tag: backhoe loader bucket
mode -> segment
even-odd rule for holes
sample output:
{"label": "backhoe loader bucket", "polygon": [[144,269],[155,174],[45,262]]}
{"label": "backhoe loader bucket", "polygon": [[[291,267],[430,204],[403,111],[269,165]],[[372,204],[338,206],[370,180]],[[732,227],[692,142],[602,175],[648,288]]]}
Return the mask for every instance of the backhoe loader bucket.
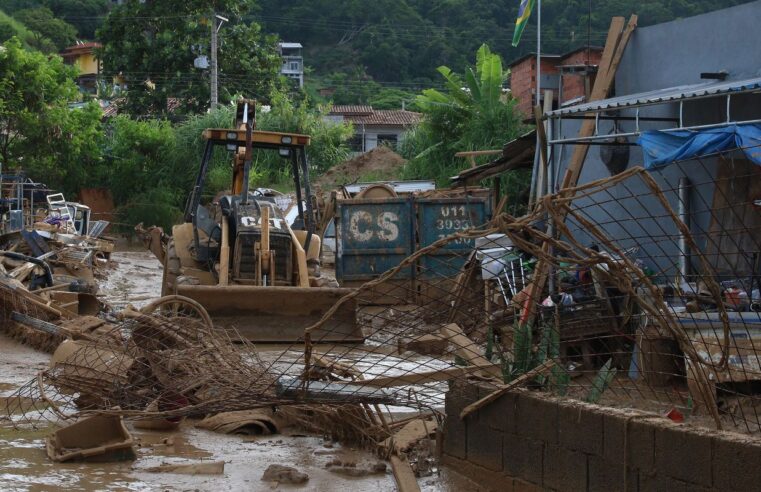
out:
{"label": "backhoe loader bucket", "polygon": [[[292,343],[304,340],[304,329],[315,324],[342,297],[353,290],[342,288],[270,287],[236,285],[224,286],[178,285],[177,294],[188,297],[198,302],[205,307],[217,328],[234,329],[246,340],[263,343]],[[362,343],[364,337],[356,321],[356,302],[352,299],[341,306],[320,329],[312,332],[311,340],[316,343]]]}

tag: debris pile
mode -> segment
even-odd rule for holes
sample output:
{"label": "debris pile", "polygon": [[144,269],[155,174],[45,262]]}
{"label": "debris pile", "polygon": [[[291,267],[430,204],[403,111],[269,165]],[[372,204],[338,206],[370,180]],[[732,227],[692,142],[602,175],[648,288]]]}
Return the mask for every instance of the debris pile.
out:
{"label": "debris pile", "polygon": [[387,146],[379,146],[367,152],[334,166],[315,180],[315,184],[324,188],[328,188],[333,186],[354,183],[366,176],[374,180],[396,179],[406,160],[397,154]]}

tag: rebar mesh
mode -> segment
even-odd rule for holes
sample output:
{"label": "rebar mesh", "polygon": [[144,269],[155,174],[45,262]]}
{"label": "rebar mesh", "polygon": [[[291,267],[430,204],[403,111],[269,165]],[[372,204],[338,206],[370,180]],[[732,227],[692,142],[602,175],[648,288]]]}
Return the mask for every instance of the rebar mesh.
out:
{"label": "rebar mesh", "polygon": [[[378,444],[410,417],[423,413],[441,418],[448,380],[476,380],[503,392],[521,384],[531,390],[618,407],[634,407],[661,414],[675,407],[694,423],[759,432],[758,390],[761,368],[755,346],[761,325],[758,267],[760,253],[759,171],[745,161],[722,157],[675,164],[655,174],[639,168],[543,198],[531,213],[520,218],[501,213],[486,225],[448,236],[406,258],[401,264],[343,298],[297,343],[285,348],[256,347],[182,310],[141,313],[128,309],[111,329],[81,341],[71,356],[16,392],[19,400],[37,402],[35,417],[68,418],[90,412],[114,412],[133,418],[174,418],[273,405],[303,426]],[[349,300],[360,304],[357,319],[366,339],[363,344],[320,343],[330,325],[338,333],[351,333],[334,314]],[[680,177],[689,174],[689,206],[689,225],[679,216]],[[396,276],[402,269],[413,269],[412,280]],[[20,413],[32,418],[28,407]]]}

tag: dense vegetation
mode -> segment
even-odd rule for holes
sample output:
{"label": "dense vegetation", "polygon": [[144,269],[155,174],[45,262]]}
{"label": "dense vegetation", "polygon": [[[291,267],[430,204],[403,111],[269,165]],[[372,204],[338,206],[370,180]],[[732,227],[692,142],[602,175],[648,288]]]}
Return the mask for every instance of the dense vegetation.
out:
{"label": "dense vegetation", "polygon": [[[122,222],[128,225],[143,221],[169,227],[178,217],[196,174],[203,146],[201,131],[210,127],[228,127],[233,120],[234,106],[226,104],[211,112],[189,117],[178,123],[159,118],[136,119],[127,114],[104,121],[98,104],[91,100],[71,106],[82,97],[74,83],[75,71],[56,56],[49,56],[35,50],[25,49],[16,37],[0,46],[0,160],[4,174],[20,170],[71,197],[76,196],[81,188],[102,187],[111,190]],[[296,102],[285,94],[276,91],[271,94],[270,108],[260,107],[257,122],[259,129],[308,133],[313,136],[313,144],[308,149],[308,157],[316,173],[346,159],[348,155],[347,142],[352,132],[351,127],[327,122],[322,118],[326,108],[313,106],[307,98]],[[271,152],[256,154],[251,181],[252,186],[292,185],[287,181],[284,161]],[[226,151],[218,151],[211,170],[210,184],[206,190],[210,196],[229,188],[231,156]]]}
{"label": "dense vegetation", "polygon": [[235,99],[235,94],[244,93],[249,97],[266,98],[277,84],[281,62],[277,49],[275,36],[263,34],[257,23],[239,21],[255,7],[251,0],[221,0],[213,2],[177,2],[173,0],[156,0],[144,3],[133,1],[114,7],[98,33],[99,40],[104,46],[100,53],[106,76],[120,76],[127,87],[127,110],[134,115],[158,114],[167,115],[167,98],[175,98],[181,101],[178,114],[195,114],[208,108],[210,99],[209,70],[194,68],[194,59],[202,55],[208,56],[211,26],[217,22],[212,16],[211,5],[229,17],[218,47],[220,90],[220,103]]}
{"label": "dense vegetation", "polygon": [[[445,90],[427,89],[417,97],[417,106],[425,116],[423,122],[403,139],[400,150],[409,160],[404,172],[406,179],[436,179],[440,185],[449,185],[449,178],[464,168],[465,162],[454,155],[459,151],[495,149],[526,131],[526,127],[521,123],[521,116],[515,107],[516,101],[502,90],[506,76],[500,56],[492,52],[486,44],[477,51],[475,66],[467,68],[462,76],[443,66],[438,69],[444,81]],[[515,206],[526,183],[526,177],[510,173],[504,188]]]}
{"label": "dense vegetation", "polygon": [[[301,42],[306,48],[306,62],[314,68],[314,75],[324,78],[336,73],[351,75],[364,72],[384,85],[400,88],[425,87],[431,82],[436,82],[435,71],[440,64],[458,68],[466,66],[469,57],[483,42],[488,44],[508,62],[535,49],[536,24],[535,15],[525,30],[521,44],[512,49],[511,42],[520,0],[377,0],[370,2],[362,0],[258,0],[262,8],[255,18],[268,30],[289,41]],[[638,13],[641,27],[747,2],[748,0],[617,0],[604,2],[592,1],[590,42],[593,46],[604,43],[611,16]],[[587,43],[590,2],[579,0],[542,0],[542,34],[544,51],[561,53]],[[352,75],[339,88],[361,96],[362,87]]]}
{"label": "dense vegetation", "polygon": [[[435,179],[442,185],[466,164],[453,156],[457,151],[495,149],[524,131],[512,99],[501,91],[508,76],[504,63],[534,49],[535,24],[532,20],[518,49],[510,46],[519,0],[187,0],[127,1],[117,6],[106,0],[4,0],[0,14],[0,130],[0,160],[4,171],[20,169],[73,197],[83,186],[111,188],[124,223],[155,222],[167,226],[177,218],[195,174],[202,148],[201,129],[228,126],[233,117],[230,102],[242,96],[260,99],[258,128],[311,134],[314,140],[308,154],[316,174],[347,158],[351,127],[325,122],[326,102],[371,104],[377,108],[413,107],[424,114],[424,121],[401,141],[399,151],[410,160],[401,177]],[[543,35],[544,52],[562,52],[587,43],[602,45],[611,15],[639,14],[641,26],[738,4],[745,0],[696,0],[591,2],[579,1],[543,0]],[[106,76],[100,81],[101,99],[118,96],[105,89],[117,74],[128,86],[119,96],[121,116],[105,121],[92,96],[80,93],[74,83],[75,71],[52,54],[79,39],[96,38],[105,45],[100,54]],[[220,36],[220,108],[209,113],[209,71],[193,67],[195,57],[208,54],[211,10],[229,17]],[[276,48],[277,38],[304,43],[308,85],[304,92],[289,90],[277,72],[281,63]],[[284,162],[273,155],[256,154],[252,176],[253,186],[290,187]],[[220,151],[211,167],[209,194],[228,188],[230,180],[230,156]],[[511,175],[504,188],[517,204],[526,177]],[[169,97],[181,99],[180,109],[169,112],[166,105]],[[331,87],[334,93],[320,96],[318,89]]]}

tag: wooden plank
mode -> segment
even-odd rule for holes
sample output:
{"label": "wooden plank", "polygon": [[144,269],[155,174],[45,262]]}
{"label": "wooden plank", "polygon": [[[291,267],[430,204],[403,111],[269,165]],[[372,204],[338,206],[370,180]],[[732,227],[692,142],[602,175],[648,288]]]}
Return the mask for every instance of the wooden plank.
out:
{"label": "wooden plank", "polygon": [[427,438],[435,433],[438,427],[436,420],[432,418],[425,419],[423,418],[418,418],[408,422],[388,438],[381,442],[380,446],[385,449],[390,451],[394,454],[400,454],[408,451],[418,442],[423,439]]}
{"label": "wooden plank", "polygon": [[[607,95],[615,76],[615,70],[611,73],[610,69],[619,46],[624,28],[624,17],[613,17],[608,34],[591,97],[590,101],[604,99]],[[588,152],[589,145],[576,145],[570,162],[567,168],[561,188],[567,188],[575,186],[578,182],[582,167]],[[594,120],[583,120],[578,136],[587,137],[593,134],[595,126]],[[632,17],[636,26],[636,15]]]}
{"label": "wooden plank", "polygon": [[465,360],[469,365],[484,368],[485,372],[495,377],[502,378],[502,367],[495,367],[491,362],[481,355],[481,347],[465,335],[460,327],[455,323],[451,323],[442,327],[442,334],[450,343],[456,347],[455,354]]}
{"label": "wooden plank", "polygon": [[465,407],[460,414],[460,418],[464,419],[472,413],[493,402],[507,392],[520,386],[528,382],[535,377],[545,373],[555,366],[556,360],[550,359],[541,365],[518,377],[510,383],[491,393],[485,397]]}
{"label": "wooden plank", "polygon": [[500,149],[498,150],[489,150],[471,151],[467,151],[457,152],[454,157],[465,157],[480,156],[484,156],[501,154],[504,152]]}
{"label": "wooden plank", "polygon": [[393,454],[390,458],[393,473],[397,486],[397,490],[400,492],[419,492],[420,488],[410,465],[408,461]]}
{"label": "wooden plank", "polygon": [[488,366],[478,366],[456,367],[436,371],[432,371],[420,373],[407,373],[402,375],[377,377],[361,381],[341,382],[335,381],[331,384],[343,384],[351,386],[370,387],[394,387],[445,381],[485,371],[499,370],[501,379],[501,364],[491,364]]}

